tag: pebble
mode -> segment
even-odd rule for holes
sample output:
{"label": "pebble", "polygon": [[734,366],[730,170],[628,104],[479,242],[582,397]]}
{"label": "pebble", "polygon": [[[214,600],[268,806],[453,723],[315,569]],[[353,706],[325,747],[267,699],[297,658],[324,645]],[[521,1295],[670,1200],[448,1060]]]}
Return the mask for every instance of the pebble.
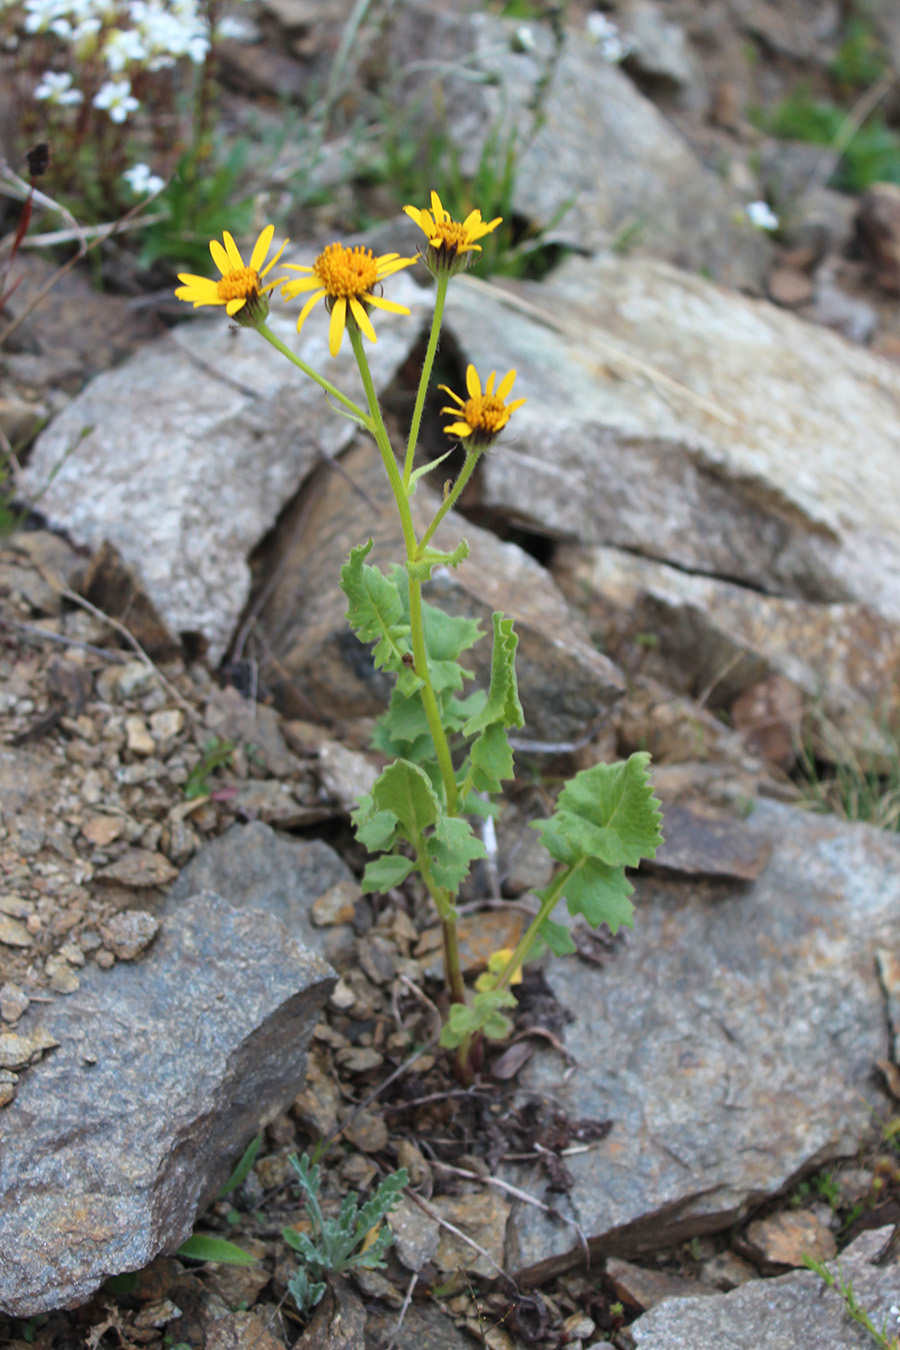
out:
{"label": "pebble", "polygon": [[7,981],[0,988],[0,1019],[13,1025],[23,1014],[27,1009],[30,1003],[29,997],[18,985],[11,981]]}
{"label": "pebble", "polygon": [[163,854],[138,848],[132,848],[113,863],[94,874],[97,881],[110,882],[130,887],[161,886],[175,880],[178,874],[177,870]]}
{"label": "pebble", "polygon": [[116,914],[100,927],[105,946],[117,959],[129,961],[137,958],[155,937],[160,927],[160,921],[148,912],[139,910],[129,910]]}
{"label": "pebble", "polygon": [[14,1099],[16,1092],[16,1087],[18,1080],[18,1076],[10,1070],[2,1069],[0,1072],[0,1107],[6,1106]]}
{"label": "pebble", "polygon": [[377,1051],[371,1048],[363,1047],[352,1047],[337,1053],[336,1058],[337,1063],[351,1073],[364,1073],[380,1067],[383,1062],[383,1056]]}
{"label": "pebble", "polygon": [[316,927],[323,927],[352,923],[355,916],[355,907],[360,897],[360,888],[355,882],[341,881],[327,890],[315,899],[310,908],[310,920]]}
{"label": "pebble", "polygon": [[388,1144],[388,1129],[383,1116],[364,1110],[343,1131],[344,1138],[351,1144],[367,1153],[376,1153],[382,1151]]}
{"label": "pebble", "polygon": [[390,982],[396,974],[397,960],[396,950],[390,942],[376,935],[369,935],[359,940],[357,945],[359,965],[374,985],[384,985]]}
{"label": "pebble", "polygon": [[124,827],[124,823],[120,817],[104,815],[92,816],[81,825],[81,833],[93,845],[101,848],[106,847],[122,835]]}
{"label": "pebble", "polygon": [[19,919],[25,919],[36,911],[34,903],[17,895],[0,896],[0,913]]}
{"label": "pebble", "polygon": [[14,1070],[18,1070],[38,1061],[46,1050],[56,1046],[60,1043],[41,1025],[26,1035],[10,1032],[0,1032],[0,1068]]}
{"label": "pebble", "polygon": [[330,1006],[342,1011],[352,1008],[356,1001],[356,997],[353,991],[341,976],[336,984],[329,1001]]}
{"label": "pebble", "polygon": [[588,1316],[581,1312],[576,1312],[564,1320],[563,1329],[567,1339],[579,1339],[583,1340],[593,1335],[596,1328],[595,1322]]}
{"label": "pebble", "polygon": [[184,713],[179,709],[162,709],[152,713],[149,719],[150,733],[158,741],[163,743],[173,740],[182,730],[184,723]]}
{"label": "pebble", "polygon": [[801,1267],[807,1254],[819,1260],[828,1261],[836,1257],[835,1237],[812,1210],[799,1210],[782,1212],[767,1218],[749,1223],[744,1236],[750,1255],[769,1265]]}
{"label": "pebble", "polygon": [[80,979],[64,957],[59,953],[48,958],[45,964],[45,969],[48,976],[51,990],[56,993],[63,995],[75,993],[80,987]]}
{"label": "pebble", "polygon": [[138,756],[147,757],[155,753],[156,744],[149,732],[143,718],[139,716],[130,716],[125,720],[126,741],[127,749]]}
{"label": "pebble", "polygon": [[80,946],[72,941],[64,945],[60,950],[59,954],[70,964],[81,968],[85,963],[85,956],[84,952]]}
{"label": "pebble", "polygon": [[32,945],[33,938],[25,924],[15,919],[0,913],[0,944],[8,946],[24,948]]}

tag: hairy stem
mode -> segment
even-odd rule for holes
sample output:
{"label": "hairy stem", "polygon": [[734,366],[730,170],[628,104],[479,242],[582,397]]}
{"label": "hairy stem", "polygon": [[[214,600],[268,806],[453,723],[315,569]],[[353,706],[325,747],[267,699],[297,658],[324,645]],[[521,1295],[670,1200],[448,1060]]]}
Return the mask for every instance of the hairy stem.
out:
{"label": "hairy stem", "polygon": [[541,925],[550,916],[574,871],[574,865],[563,867],[554,880],[536,915],[517,945],[511,957],[494,985],[496,989],[506,988],[517,970],[521,968],[537,938]]}
{"label": "hairy stem", "polygon": [[257,324],[257,331],[278,351],[290,361],[303,373],[321,387],[324,391],[347,409],[363,426],[374,434],[372,419],[348,397],[329,381],[304,362],[281,341],[268,327],[266,323]]}
{"label": "hairy stem", "polygon": [[[412,642],[415,674],[424,681],[420,691],[441,774],[448,815],[458,815],[458,794],[451,754],[431,681],[426,650],[420,581],[408,575],[410,614],[410,636]],[[348,330],[365,389],[370,411],[369,423],[379,449],[396,502],[407,552],[407,561],[415,561],[418,547],[409,501],[381,414],[380,408],[359,331],[348,324]]]}
{"label": "hairy stem", "polygon": [[433,536],[443,518],[453,507],[461,494],[471,475],[480,456],[480,451],[469,451],[464,465],[453,487],[442,503],[434,518],[422,537],[419,546],[419,552],[420,556]]}
{"label": "hairy stem", "polygon": [[403,479],[404,488],[408,489],[416,450],[426,395],[430,380],[437,348],[449,277],[445,275],[438,277],[436,298],[431,330],[422,369],[413,413],[404,466]]}

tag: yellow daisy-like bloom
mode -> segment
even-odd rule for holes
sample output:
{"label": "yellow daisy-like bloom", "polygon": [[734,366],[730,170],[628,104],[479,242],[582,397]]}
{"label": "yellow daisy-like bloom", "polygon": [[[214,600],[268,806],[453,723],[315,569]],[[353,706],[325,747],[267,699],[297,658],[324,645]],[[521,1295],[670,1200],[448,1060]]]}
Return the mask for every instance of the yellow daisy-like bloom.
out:
{"label": "yellow daisy-like bloom", "polygon": [[506,425],[512,413],[528,400],[520,399],[508,404],[504,402],[512,390],[516,377],[516,370],[509,371],[494,392],[496,373],[492,372],[488,378],[483,393],[479,378],[474,366],[470,364],[467,369],[466,382],[469,398],[464,400],[444,385],[439,386],[458,406],[441,408],[441,413],[458,419],[443,427],[446,434],[464,439],[468,437],[471,448],[483,448],[489,445]]}
{"label": "yellow daisy-like bloom", "polygon": [[230,232],[223,232],[224,247],[216,240],[210,241],[210,253],[221,275],[218,280],[187,274],[179,274],[179,281],[185,284],[175,289],[176,297],[192,304],[195,308],[206,305],[225,306],[227,314],[246,326],[255,326],[266,318],[268,313],[268,293],[278,284],[281,278],[263,285],[262,280],[277,263],[287,244],[287,240],[267,265],[262,267],[274,235],[274,225],[268,225],[260,234],[255,244],[249,262],[246,266]]}
{"label": "yellow daisy-like bloom", "polygon": [[503,220],[499,217],[490,222],[483,222],[480,210],[474,209],[463,222],[454,221],[444,208],[436,191],[431,192],[431,212],[408,205],[404,206],[404,211],[424,232],[428,239],[429,247],[425,258],[426,264],[435,276],[441,273],[451,275],[467,266],[471,260],[470,254],[481,249],[477,241],[493,231]]}
{"label": "yellow daisy-like bloom", "polygon": [[282,295],[287,301],[302,293],[313,292],[304,305],[297,322],[298,333],[316,302],[324,299],[331,315],[329,329],[329,351],[334,358],[338,355],[348,317],[371,342],[378,341],[368,313],[369,306],[408,316],[410,310],[406,307],[386,300],[374,293],[374,288],[385,278],[417,261],[416,257],[404,258],[393,252],[376,258],[371,250],[360,246],[349,248],[339,243],[331,243],[315,260],[311,267],[286,264],[287,269],[308,274],[299,280],[289,281],[282,285]]}

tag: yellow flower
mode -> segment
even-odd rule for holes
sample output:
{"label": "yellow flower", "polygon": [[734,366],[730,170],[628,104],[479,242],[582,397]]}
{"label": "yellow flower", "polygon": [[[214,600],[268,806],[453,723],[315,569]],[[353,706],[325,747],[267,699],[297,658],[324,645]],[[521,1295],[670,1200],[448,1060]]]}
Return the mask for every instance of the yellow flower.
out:
{"label": "yellow flower", "polygon": [[[512,948],[502,948],[492,953],[487,962],[487,970],[480,975],[476,981],[476,989],[480,992],[492,990],[495,986],[498,977],[502,974],[514,953]],[[522,982],[522,971],[519,965],[510,978],[509,984],[518,984]]]}
{"label": "yellow flower", "polygon": [[431,191],[431,212],[408,205],[404,206],[404,212],[425,232],[429,245],[425,261],[433,274],[444,273],[451,275],[467,266],[471,259],[467,256],[474,251],[480,252],[481,248],[477,241],[494,230],[503,220],[499,217],[490,222],[483,222],[480,210],[474,209],[463,222],[454,221],[443,207],[437,192]]}
{"label": "yellow flower", "polygon": [[374,288],[385,278],[417,261],[417,257],[403,258],[394,252],[375,258],[372,251],[361,246],[349,248],[339,243],[331,243],[315,260],[311,267],[286,264],[287,269],[309,274],[300,280],[286,282],[282,287],[282,295],[287,301],[302,293],[313,291],[300,313],[296,327],[299,332],[309,313],[318,301],[324,299],[331,316],[329,328],[329,351],[334,358],[338,355],[348,317],[374,343],[377,339],[367,311],[369,306],[401,314],[410,314],[410,309],[374,294]]}
{"label": "yellow flower", "polygon": [[495,372],[490,373],[483,394],[480,381],[474,366],[470,364],[467,369],[466,382],[469,399],[464,400],[444,385],[439,386],[458,406],[441,408],[441,414],[459,419],[445,426],[444,431],[449,435],[468,440],[472,448],[488,446],[506,425],[512,413],[527,401],[522,398],[506,405],[505,400],[510,393],[516,378],[516,370],[509,371],[494,393]]}
{"label": "yellow flower", "polygon": [[207,305],[224,305],[230,318],[240,314],[238,321],[246,326],[255,326],[266,318],[268,311],[267,293],[277,285],[280,278],[261,286],[261,280],[277,263],[287,244],[287,240],[268,264],[260,270],[271,245],[274,234],[274,225],[268,225],[260,234],[253,248],[249,263],[245,264],[232,236],[227,231],[223,233],[224,246],[214,239],[209,246],[212,257],[221,274],[218,280],[187,274],[179,274],[179,280],[184,284],[175,290],[176,297],[192,304],[195,308]]}

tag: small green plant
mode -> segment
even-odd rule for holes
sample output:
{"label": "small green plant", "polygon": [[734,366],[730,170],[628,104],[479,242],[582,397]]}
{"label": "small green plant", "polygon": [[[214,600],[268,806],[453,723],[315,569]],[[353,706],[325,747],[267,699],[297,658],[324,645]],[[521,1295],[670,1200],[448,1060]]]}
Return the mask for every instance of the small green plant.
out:
{"label": "small green plant", "polygon": [[[832,1273],[825,1263],[808,1255],[803,1255],[803,1262],[806,1267],[820,1277],[828,1288],[835,1290],[841,1298],[848,1315],[871,1335],[876,1344],[884,1350],[898,1350],[900,1343],[897,1332],[891,1328],[887,1317],[883,1320],[881,1329],[876,1328],[867,1311],[861,1306],[849,1279],[845,1279],[839,1268],[837,1274]],[[894,1327],[900,1326],[900,1308],[895,1304],[889,1309],[889,1317],[894,1319]]]}
{"label": "small green plant", "polygon": [[837,84],[851,91],[863,89],[876,83],[884,72],[887,62],[881,43],[871,24],[859,15],[849,17],[845,26],[844,38],[829,66],[829,73]]}
{"label": "small green plant", "polygon": [[307,1154],[299,1158],[295,1153],[289,1160],[297,1175],[312,1233],[299,1232],[290,1226],[283,1229],[283,1238],[303,1258],[303,1264],[287,1284],[300,1313],[307,1316],[325,1294],[325,1277],[355,1268],[375,1269],[383,1266],[386,1253],[394,1238],[385,1220],[408,1181],[406,1169],[400,1169],[383,1178],[371,1198],[360,1208],[357,1193],[350,1193],[345,1197],[336,1218],[326,1217],[319,1202],[321,1167],[311,1163]]}
{"label": "small green plant", "polygon": [[[860,192],[876,181],[900,182],[900,135],[889,127],[880,113],[872,113],[856,130],[843,149],[840,164],[834,179],[835,185],[847,191]],[[828,147],[838,143],[844,132],[848,113],[831,100],[813,98],[807,88],[800,86],[774,109],[770,116],[762,119],[762,124],[769,133],[780,138],[803,141]]]}
{"label": "small green plant", "polygon": [[209,795],[211,790],[208,781],[209,775],[218,768],[228,763],[237,748],[235,743],[228,740],[215,737],[208,741],[204,749],[203,756],[190,772],[183,788],[183,794],[186,800],[192,800]]}
{"label": "small green plant", "polygon": [[[652,855],[661,841],[659,804],[652,795],[646,753],[582,770],[562,789],[551,817],[533,823],[556,866],[550,883],[537,893],[539,908],[514,950],[495,952],[472,994],[465,987],[460,960],[457,899],[473,861],[487,855],[474,821],[498,809],[491,800],[514,775],[508,732],[525,724],[514,665],[518,640],[512,620],[499,611],[492,615],[493,643],[489,688],[466,692],[473,675],[463,658],[481,637],[479,621],[451,615],[425,601],[422,592],[435,567],[455,569],[470,555],[465,538],[442,549],[431,542],[489,448],[525,400],[509,400],[517,372],[481,379],[472,364],[466,369],[466,398],[443,385],[445,432],[466,448],[464,464],[423,530],[415,524],[411,502],[422,476],[446,461],[450,450],[414,468],[423,411],[436,353],[449,282],[501,222],[473,209],[463,221],[454,220],[433,191],[429,208],[403,208],[427,237],[424,259],[436,281],[433,317],[405,450],[398,461],[388,435],[362,341],[376,339],[369,310],[409,311],[381,294],[381,283],[417,260],[332,242],[310,265],[285,265],[301,276],[263,281],[277,264],[281,250],[267,263],[275,228],[269,224],[256,241],[247,264],[229,233],[209,245],[220,279],[183,274],[176,295],[196,306],[222,306],[240,325],[252,328],[330,396],[336,408],[371,435],[380,454],[400,521],[406,558],[385,570],[370,564],[373,538],[353,548],[341,572],[348,621],[360,642],[371,646],[374,665],[395,678],[389,705],[377,727],[375,744],[391,760],[352,814],[358,840],[375,856],[361,880],[364,892],[384,892],[417,876],[434,903],[442,927],[444,966],[450,1005],[441,1041],[456,1051],[456,1072],[463,1082],[472,1081],[484,1039],[504,1039],[512,1027],[506,1012],[517,1002],[511,991],[528,959],[545,948],[559,956],[576,950],[567,927],[554,913],[561,902],[595,928],[605,923],[613,933],[634,920],[626,871]],[[364,409],[292,352],[267,326],[270,292],[279,284],[285,300],[304,296],[298,331],[320,300],[329,314],[329,352],[337,357],[346,332],[358,365],[367,405]],[[193,781],[204,782],[200,765]]]}
{"label": "small green plant", "polygon": [[798,783],[807,801],[818,810],[835,814],[846,820],[864,822],[892,832],[900,831],[900,733],[885,722],[881,728],[884,751],[880,754],[859,752],[823,718],[819,717],[815,736],[804,740],[798,750]]}

